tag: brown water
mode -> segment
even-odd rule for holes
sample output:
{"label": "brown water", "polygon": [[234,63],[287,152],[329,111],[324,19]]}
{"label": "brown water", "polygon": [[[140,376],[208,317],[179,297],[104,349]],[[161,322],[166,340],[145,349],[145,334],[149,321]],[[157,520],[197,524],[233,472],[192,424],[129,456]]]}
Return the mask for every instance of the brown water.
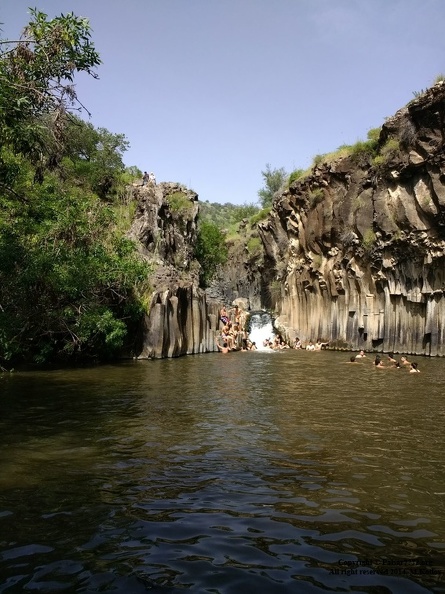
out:
{"label": "brown water", "polygon": [[0,593],[46,592],[203,592],[228,594],[344,592],[401,593],[445,592],[445,360],[417,359],[422,373],[412,375],[405,369],[374,369],[370,358],[350,365],[348,353],[283,351],[200,355],[173,360],[134,362],[100,368],[0,375]]}

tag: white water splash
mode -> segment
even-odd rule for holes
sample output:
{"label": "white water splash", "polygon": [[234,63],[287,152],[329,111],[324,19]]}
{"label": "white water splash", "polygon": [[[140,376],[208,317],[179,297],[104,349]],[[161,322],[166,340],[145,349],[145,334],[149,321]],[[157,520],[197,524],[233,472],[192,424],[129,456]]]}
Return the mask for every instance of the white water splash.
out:
{"label": "white water splash", "polygon": [[264,340],[269,338],[273,340],[274,334],[273,322],[271,316],[265,312],[260,312],[251,314],[249,326],[250,328],[249,336],[250,340],[255,343],[258,350],[271,350],[267,347],[263,347]]}

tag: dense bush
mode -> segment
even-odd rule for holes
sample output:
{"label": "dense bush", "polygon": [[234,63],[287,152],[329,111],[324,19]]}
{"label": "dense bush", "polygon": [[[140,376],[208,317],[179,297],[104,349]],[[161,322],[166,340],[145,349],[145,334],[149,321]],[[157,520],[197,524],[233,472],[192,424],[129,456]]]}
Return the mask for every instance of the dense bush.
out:
{"label": "dense bush", "polygon": [[195,249],[195,257],[198,261],[201,267],[200,272],[200,285],[205,288],[209,285],[217,270],[219,265],[224,264],[227,258],[227,247],[225,241],[225,235],[213,222],[201,221],[199,228],[197,242]]}
{"label": "dense bush", "polygon": [[48,21],[46,15],[32,10],[33,19],[25,31],[19,43],[1,44],[0,65],[0,363],[2,367],[18,364],[102,360],[116,356],[124,345],[129,327],[140,319],[143,309],[143,294],[147,287],[149,270],[138,256],[134,244],[125,237],[129,217],[120,216],[132,207],[120,200],[122,186],[138,171],[125,169],[121,155],[128,145],[123,135],[115,135],[86,123],[68,113],[76,98],[71,83],[76,72],[93,73],[92,68],[101,62],[89,39],[89,26],[86,20],[70,14]]}
{"label": "dense bush", "polygon": [[301,178],[305,173],[305,170],[301,169],[296,169],[289,175],[288,184],[290,185],[294,182]]}

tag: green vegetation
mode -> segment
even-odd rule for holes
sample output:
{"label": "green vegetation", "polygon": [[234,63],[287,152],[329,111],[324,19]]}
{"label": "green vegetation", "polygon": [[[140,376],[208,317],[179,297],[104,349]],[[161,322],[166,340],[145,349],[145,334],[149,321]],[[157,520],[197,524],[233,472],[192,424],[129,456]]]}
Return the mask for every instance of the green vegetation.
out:
{"label": "green vegetation", "polygon": [[266,169],[261,172],[264,180],[264,187],[259,190],[258,194],[262,208],[271,208],[275,194],[283,187],[289,176],[283,168],[275,169],[271,169],[270,164],[266,164]]}
{"label": "green vegetation", "polygon": [[250,217],[249,221],[250,225],[254,226],[255,225],[260,222],[266,219],[270,213],[270,208],[266,208],[259,210],[256,214]]}
{"label": "green vegetation", "polygon": [[362,240],[362,244],[363,246],[366,250],[370,250],[374,245],[376,241],[376,237],[375,232],[371,229],[370,228],[365,230]]}
{"label": "green vegetation", "polygon": [[400,142],[396,139],[392,138],[388,139],[381,149],[379,154],[374,157],[372,161],[372,164],[377,167],[381,166],[390,161],[400,150]]}
{"label": "green vegetation", "polygon": [[48,21],[45,14],[32,10],[32,19],[19,42],[1,44],[0,69],[0,361],[2,368],[22,363],[33,364],[105,360],[116,356],[125,344],[129,329],[141,319],[144,295],[148,288],[148,267],[139,259],[134,245],[126,236],[134,206],[125,199],[123,188],[139,171],[135,168],[125,168],[121,157],[128,145],[124,136],[97,129],[71,114],[70,109],[79,106],[72,82],[77,71],[95,75],[93,69],[101,62],[91,42],[88,21],[70,14]]}
{"label": "green vegetation", "polygon": [[282,288],[283,283],[278,280],[274,280],[270,283],[269,287],[269,291],[271,300],[274,304],[279,300],[281,296]]}
{"label": "green vegetation", "polygon": [[225,235],[214,223],[206,221],[202,221],[199,226],[197,242],[195,249],[195,257],[201,266],[200,275],[200,284],[203,288],[208,287],[215,275],[219,266],[227,261],[227,247],[225,241]]}
{"label": "green vegetation", "polygon": [[247,242],[247,249],[249,253],[250,256],[257,256],[261,253],[262,245],[260,238],[257,236],[251,236]]}
{"label": "green vegetation", "polygon": [[194,209],[194,204],[188,197],[184,192],[179,191],[171,194],[167,196],[167,200],[169,207],[171,211],[186,219],[193,213]]}
{"label": "green vegetation", "polygon": [[306,172],[302,169],[296,169],[289,175],[288,184],[291,185],[291,184],[304,176]]}
{"label": "green vegetation", "polygon": [[214,223],[217,226],[221,228],[228,228],[233,225],[236,225],[244,219],[248,219],[258,214],[260,210],[258,206],[251,204],[236,205],[229,203],[222,204],[218,203],[210,203],[207,201],[199,203],[199,212],[200,220]]}
{"label": "green vegetation", "polygon": [[[440,82],[445,81],[445,74],[439,73],[435,78],[433,82],[433,86],[434,85]],[[426,93],[428,89],[422,89],[418,91],[413,91],[412,93],[415,98],[417,98]]]}
{"label": "green vegetation", "polygon": [[125,188],[126,181],[130,178],[137,178],[138,168],[125,169],[122,159],[124,153],[130,145],[123,134],[114,134],[103,128],[95,129],[93,125],[71,115],[66,121],[64,132],[63,145],[60,149],[58,167],[61,176],[67,181],[78,187],[89,188],[101,198],[105,200],[109,200],[123,193]]}
{"label": "green vegetation", "polygon": [[337,150],[329,153],[316,155],[313,159],[313,167],[323,164],[329,164],[337,160],[349,157],[353,160],[360,163],[364,160],[368,160],[374,156],[377,152],[379,139],[381,128],[373,128],[368,131],[366,141],[359,140],[353,145],[349,145],[345,144],[340,146]]}

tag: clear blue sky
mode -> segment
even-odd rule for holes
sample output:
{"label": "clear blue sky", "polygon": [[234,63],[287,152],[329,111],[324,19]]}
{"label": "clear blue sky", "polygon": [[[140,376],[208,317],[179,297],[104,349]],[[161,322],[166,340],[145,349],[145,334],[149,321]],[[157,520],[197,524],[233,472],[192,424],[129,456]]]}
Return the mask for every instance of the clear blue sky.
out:
{"label": "clear blue sky", "polygon": [[36,7],[51,16],[69,12],[89,18],[93,31],[92,37],[103,63],[98,70],[99,80],[83,77],[76,84],[79,97],[92,113],[91,123],[117,133],[124,133],[132,146],[125,156],[125,163],[154,172],[158,181],[178,181],[194,189],[201,199],[213,202],[256,203],[263,181],[261,172],[269,162],[273,168],[283,167],[288,171],[309,166],[314,155],[335,150],[339,145],[366,138],[367,130],[377,126],[413,98],[413,92],[430,86],[437,75],[445,72],[445,0],[33,0],[0,0],[0,18],[4,38],[15,38],[29,19],[28,6]]}

